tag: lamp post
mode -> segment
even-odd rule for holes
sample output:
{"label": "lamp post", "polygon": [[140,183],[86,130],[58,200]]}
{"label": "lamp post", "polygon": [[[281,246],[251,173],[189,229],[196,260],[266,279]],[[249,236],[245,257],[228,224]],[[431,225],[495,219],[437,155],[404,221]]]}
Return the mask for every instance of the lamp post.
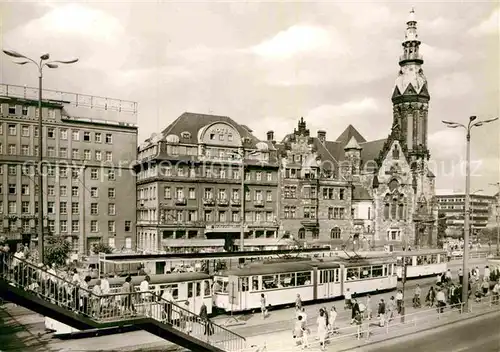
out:
{"label": "lamp post", "polygon": [[43,76],[43,70],[46,66],[51,69],[55,69],[59,67],[59,64],[71,64],[76,63],[79,59],[67,60],[56,60],[48,61],[51,56],[47,53],[40,56],[39,60],[35,60],[15,51],[9,50],[2,50],[8,56],[17,59],[21,59],[21,61],[14,61],[17,65],[33,64],[37,67],[38,73],[38,82],[39,86],[38,99],[38,161],[39,165],[34,169],[38,176],[38,239],[39,256],[42,263],[44,262],[44,239],[43,216],[43,174],[42,170],[43,154],[43,137],[42,98]]}
{"label": "lamp post", "polygon": [[[470,234],[471,234],[473,238],[475,234],[474,227],[474,207],[472,204],[470,211],[471,216],[470,217]],[[481,189],[479,189],[470,193],[471,196],[479,192],[483,192],[485,190]],[[464,218],[465,220],[465,215]],[[473,201],[472,202],[473,204]]]}
{"label": "lamp post", "polygon": [[496,183],[489,184],[496,187],[497,187],[498,191],[497,195],[496,214],[496,230],[497,232],[496,255],[500,257],[500,182],[496,182]]}
{"label": "lamp post", "polygon": [[473,127],[479,127],[491,122],[495,121],[499,118],[496,118],[474,122],[477,118],[477,116],[470,116],[467,125],[450,121],[441,121],[449,128],[456,128],[460,127],[466,129],[466,171],[465,194],[465,207],[464,230],[464,242],[463,265],[463,276],[462,299],[463,305],[464,303],[463,311],[468,312],[468,295],[469,273],[468,267],[469,253],[469,236],[470,198],[470,141],[471,131]]}

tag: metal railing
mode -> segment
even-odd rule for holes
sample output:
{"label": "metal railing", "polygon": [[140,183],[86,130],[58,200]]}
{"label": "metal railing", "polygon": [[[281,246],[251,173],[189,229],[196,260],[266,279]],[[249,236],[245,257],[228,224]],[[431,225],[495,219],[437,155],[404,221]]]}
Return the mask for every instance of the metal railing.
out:
{"label": "metal railing", "polygon": [[46,268],[21,259],[15,258],[11,255],[4,255],[0,265],[0,277],[14,286],[65,309],[88,318],[97,323],[110,323],[124,321],[144,320],[145,317],[159,322],[197,339],[226,351],[240,351],[245,348],[245,338],[194,313],[185,308],[163,298],[153,292],[141,292],[98,294],[86,288],[86,284],[75,283],[49,272]]}

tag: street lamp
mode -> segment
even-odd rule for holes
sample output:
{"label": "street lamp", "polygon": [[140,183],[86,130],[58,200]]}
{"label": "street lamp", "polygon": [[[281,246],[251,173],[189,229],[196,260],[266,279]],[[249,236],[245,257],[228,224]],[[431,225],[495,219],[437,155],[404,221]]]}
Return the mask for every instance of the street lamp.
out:
{"label": "street lamp", "polygon": [[42,170],[43,156],[43,140],[42,136],[43,132],[42,105],[43,69],[47,67],[51,69],[55,69],[59,67],[59,64],[71,64],[76,63],[79,59],[67,60],[57,60],[47,61],[51,58],[48,53],[41,55],[38,62],[35,60],[15,51],[9,50],[2,50],[8,56],[17,59],[21,59],[21,61],[14,61],[17,65],[33,64],[37,67],[39,79],[38,114],[38,128],[39,132],[38,141],[38,157],[39,165],[35,168],[35,172],[38,173],[38,233],[39,231],[38,240],[39,254],[41,262],[44,263],[44,244],[43,215],[43,174]]}
{"label": "street lamp", "polygon": [[463,311],[468,312],[468,294],[469,272],[468,268],[469,250],[469,236],[470,198],[470,138],[472,127],[479,127],[491,122],[498,120],[498,118],[491,119],[474,122],[477,118],[477,116],[470,116],[467,126],[460,123],[449,121],[441,121],[449,128],[456,128],[460,127],[466,129],[466,174],[465,197],[465,207],[464,230],[464,242],[463,265],[463,276],[462,299],[464,306]]}
{"label": "street lamp", "polygon": [[496,211],[496,222],[497,238],[496,251],[496,255],[500,257],[500,182],[496,182],[496,183],[489,184],[498,188],[497,198]]}

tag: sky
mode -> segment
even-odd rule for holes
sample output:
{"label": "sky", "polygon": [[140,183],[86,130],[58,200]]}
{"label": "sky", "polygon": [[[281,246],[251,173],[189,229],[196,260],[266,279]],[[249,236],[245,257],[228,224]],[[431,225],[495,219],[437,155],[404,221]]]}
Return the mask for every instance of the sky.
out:
{"label": "sky", "polygon": [[[431,97],[429,115],[429,142],[437,188],[463,192],[465,179],[465,135],[463,130],[445,128],[440,120],[450,120],[466,123],[470,114],[485,119],[499,116],[500,4],[493,2],[332,2],[176,1],[107,1],[103,2],[24,1],[0,3],[0,44],[5,49],[12,49],[35,58],[48,51],[54,59],[80,58],[77,64],[49,71],[44,76],[45,88],[136,101],[138,105],[139,142],[160,131],[185,111],[229,116],[239,123],[248,125],[257,137],[265,139],[267,130],[275,130],[275,138],[280,140],[296,126],[299,118],[304,117],[313,136],[319,128],[327,131],[327,139],[335,140],[350,123],[368,140],[388,137],[392,123],[391,95],[399,68],[398,63],[409,11],[415,9],[422,54]],[[471,153],[472,191],[482,189],[486,195],[496,191],[490,184],[500,181],[500,126],[498,122],[472,131]],[[13,65],[8,57],[0,56],[0,82],[37,87],[37,76],[33,67]]]}

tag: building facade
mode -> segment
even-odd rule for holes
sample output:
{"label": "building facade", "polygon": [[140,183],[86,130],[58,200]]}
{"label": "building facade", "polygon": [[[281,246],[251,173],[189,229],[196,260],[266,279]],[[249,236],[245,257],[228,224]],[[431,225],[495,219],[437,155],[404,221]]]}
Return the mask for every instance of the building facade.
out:
{"label": "building facade", "polygon": [[38,129],[37,89],[1,84],[0,89],[0,214],[2,221],[0,231],[9,238],[37,242],[38,180],[34,170],[38,165],[38,137],[43,137],[43,164],[41,168],[44,176],[43,193],[44,228],[47,234],[64,236],[71,242],[75,253],[88,254],[95,243],[102,242],[118,249],[134,249],[136,211],[130,204],[135,204],[135,190],[136,182],[132,167],[136,156],[137,134],[136,117],[137,103],[63,92],[44,90],[42,106],[43,130]]}
{"label": "building facade", "polygon": [[137,171],[137,232],[138,249],[144,251],[181,251],[204,248],[220,249],[228,242],[239,247],[241,232],[243,228],[245,247],[274,248],[279,245],[277,216],[279,207],[277,151],[272,142],[259,141],[248,127],[238,124],[229,117],[188,113],[184,113],[159,135],[154,135],[139,147]]}
{"label": "building facade", "polygon": [[[437,195],[437,199],[439,206],[439,211],[446,217],[447,231],[450,235],[462,235],[464,227],[465,209],[465,193],[456,193],[454,194],[443,194]],[[477,235],[481,230],[485,228],[491,223],[496,223],[495,215],[496,197],[492,196],[476,194],[470,194],[470,222],[471,234]]]}

